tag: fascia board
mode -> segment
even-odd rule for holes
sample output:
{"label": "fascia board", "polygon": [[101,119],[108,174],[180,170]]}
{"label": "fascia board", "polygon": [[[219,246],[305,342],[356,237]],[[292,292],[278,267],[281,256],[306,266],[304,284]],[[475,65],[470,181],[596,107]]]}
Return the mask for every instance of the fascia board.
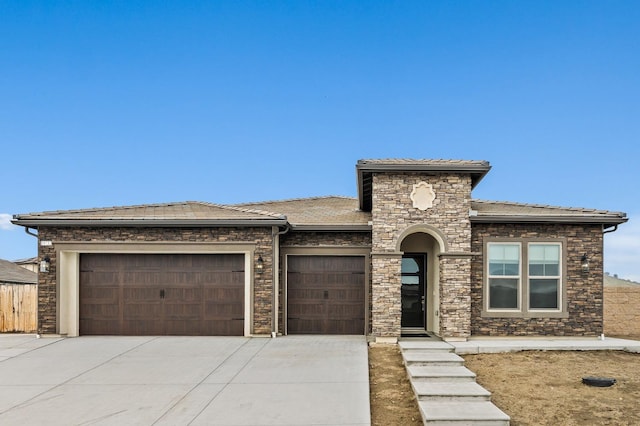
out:
{"label": "fascia board", "polygon": [[294,231],[310,232],[314,231],[327,232],[345,232],[349,231],[356,232],[371,232],[372,228],[370,225],[347,224],[339,225],[329,225],[314,224],[310,225],[292,225],[291,229]]}
{"label": "fascia board", "polygon": [[127,227],[231,227],[235,226],[246,227],[277,226],[284,226],[288,223],[286,219],[260,219],[256,220],[248,219],[227,220],[195,219],[196,220],[146,219],[135,220],[127,219],[88,219],[84,220],[78,219],[15,219],[10,222],[16,225],[29,227],[50,226],[58,226],[62,227],[77,226],[85,227],[89,226],[98,227],[114,227],[118,226]]}
{"label": "fascia board", "polygon": [[504,216],[500,215],[490,216],[471,216],[470,221],[474,223],[557,223],[610,224],[621,224],[627,222],[628,218],[618,216],[612,217],[577,216],[568,216],[564,215],[550,216]]}

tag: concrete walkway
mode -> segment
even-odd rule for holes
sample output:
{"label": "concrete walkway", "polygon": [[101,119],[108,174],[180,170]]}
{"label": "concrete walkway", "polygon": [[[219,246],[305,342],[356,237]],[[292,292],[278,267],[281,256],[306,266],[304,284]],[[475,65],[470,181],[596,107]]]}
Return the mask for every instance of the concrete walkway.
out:
{"label": "concrete walkway", "polygon": [[597,338],[565,337],[493,338],[479,337],[477,338],[472,338],[465,342],[448,342],[458,354],[496,353],[505,352],[514,352],[528,350],[568,350],[573,351],[596,350],[618,350],[630,352],[640,353],[640,341],[606,337],[602,339]]}
{"label": "concrete walkway", "polygon": [[5,425],[330,425],[370,425],[367,342],[364,336],[290,336],[273,339],[233,337],[85,337],[62,339],[0,334],[0,424]]}

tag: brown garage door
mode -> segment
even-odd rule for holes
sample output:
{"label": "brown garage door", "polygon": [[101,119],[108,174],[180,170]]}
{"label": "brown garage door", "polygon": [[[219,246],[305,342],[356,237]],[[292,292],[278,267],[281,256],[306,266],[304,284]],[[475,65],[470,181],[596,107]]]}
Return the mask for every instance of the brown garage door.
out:
{"label": "brown garage door", "polygon": [[287,329],[289,334],[364,334],[365,300],[365,258],[361,256],[291,256],[287,257]]}
{"label": "brown garage door", "polygon": [[244,254],[80,254],[80,334],[87,335],[244,335]]}

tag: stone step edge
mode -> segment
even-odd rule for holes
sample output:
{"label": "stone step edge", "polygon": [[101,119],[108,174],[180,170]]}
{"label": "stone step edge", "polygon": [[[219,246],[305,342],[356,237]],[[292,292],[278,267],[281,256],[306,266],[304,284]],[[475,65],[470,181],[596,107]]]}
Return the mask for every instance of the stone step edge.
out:
{"label": "stone step edge", "polygon": [[427,380],[450,380],[454,381],[465,380],[475,381],[476,377],[476,374],[464,366],[445,366],[423,365],[417,365],[413,364],[406,367],[410,379]]}
{"label": "stone step edge", "polygon": [[418,401],[420,411],[426,424],[437,421],[443,422],[448,421],[485,422],[489,421],[502,422],[507,425],[510,423],[510,417],[491,402],[489,401],[467,402],[454,402],[422,401]]}
{"label": "stone step edge", "polygon": [[447,382],[449,383],[435,382],[417,381],[412,383],[412,387],[416,395],[419,397],[472,398],[485,398],[490,399],[491,393],[483,387],[475,382]]}

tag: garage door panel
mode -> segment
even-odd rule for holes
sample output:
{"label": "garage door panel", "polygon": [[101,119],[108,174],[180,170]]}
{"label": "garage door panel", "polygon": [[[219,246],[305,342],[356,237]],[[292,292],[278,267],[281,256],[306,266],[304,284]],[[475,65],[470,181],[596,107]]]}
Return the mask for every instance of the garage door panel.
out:
{"label": "garage door panel", "polygon": [[80,334],[171,335],[244,335],[244,254],[209,255],[205,254],[81,254],[80,259]]}
{"label": "garage door panel", "polygon": [[365,286],[365,256],[301,256],[296,255],[287,257],[287,331],[292,334],[364,334]]}
{"label": "garage door panel", "polygon": [[203,334],[210,335],[231,336],[235,336],[242,335],[244,330],[244,322],[241,320],[233,320],[229,321],[203,321]]}

